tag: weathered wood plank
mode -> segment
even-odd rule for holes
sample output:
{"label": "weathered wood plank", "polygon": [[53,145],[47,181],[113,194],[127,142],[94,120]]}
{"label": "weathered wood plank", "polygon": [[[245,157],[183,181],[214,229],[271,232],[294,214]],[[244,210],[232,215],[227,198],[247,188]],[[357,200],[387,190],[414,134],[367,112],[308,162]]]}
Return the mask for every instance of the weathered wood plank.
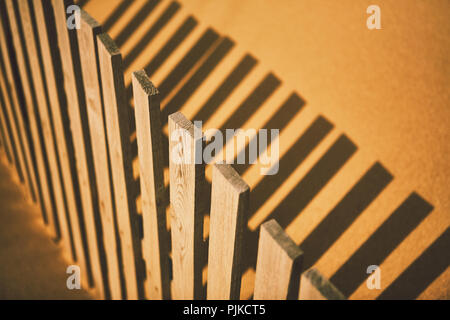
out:
{"label": "weathered wood plank", "polygon": [[49,170],[46,155],[43,148],[43,135],[41,128],[40,118],[35,104],[36,98],[33,89],[33,80],[30,76],[30,67],[27,58],[25,49],[22,44],[22,40],[23,35],[17,20],[14,7],[13,0],[7,0],[6,5],[12,38],[15,50],[18,67],[24,93],[25,102],[30,128],[33,144],[33,149],[36,160],[36,164],[39,180],[40,189],[42,196],[42,205],[41,207],[45,222],[49,225],[49,231],[53,237],[58,238],[60,233],[56,216],[51,180],[49,176]]}
{"label": "weathered wood plank", "polygon": [[[29,194],[32,201],[38,201],[43,209],[42,197],[38,188],[35,167],[31,154],[31,141],[29,129],[25,124],[22,112],[22,107],[19,101],[13,70],[12,63],[9,56],[7,38],[4,28],[4,22],[6,26],[6,12],[2,11],[1,16],[4,21],[0,22],[0,48],[3,67],[1,81],[2,90],[7,94],[6,108],[10,119],[14,119],[18,144],[18,147],[23,158],[25,171],[25,178]],[[5,9],[4,4],[2,4],[1,9]],[[46,213],[42,210],[44,215]]]}
{"label": "weathered wood plank", "polygon": [[169,153],[171,224],[173,275],[173,299],[199,299],[202,295],[202,264],[204,260],[202,247],[203,237],[203,215],[201,203],[204,199],[204,164],[195,155],[202,142],[202,137],[194,137],[194,125],[178,112],[169,116]]}
{"label": "weathered wood plank", "polygon": [[328,280],[323,277],[318,270],[313,268],[306,271],[302,274],[299,295],[299,300],[344,300],[346,299],[344,295]]}
{"label": "weathered wood plank", "polygon": [[80,59],[86,100],[86,104],[93,156],[93,160],[96,176],[101,221],[103,228],[103,240],[105,248],[109,283],[112,299],[121,299],[125,293],[122,292],[121,281],[121,272],[120,270],[121,262],[119,254],[120,243],[116,235],[117,229],[117,225],[114,207],[114,200],[112,190],[112,181],[110,175],[110,166],[106,133],[104,115],[102,93],[101,91],[97,49],[97,35],[101,33],[101,28],[99,24],[85,12],[81,10],[81,27],[77,32]]}
{"label": "weathered wood plank", "polygon": [[245,219],[249,206],[249,187],[232,167],[226,164],[215,164],[213,168],[212,181],[209,242],[208,275],[207,298],[224,300],[231,299],[239,299],[240,295],[240,291],[242,270],[242,244],[245,225]]}
{"label": "weathered wood plank", "polygon": [[67,106],[73,140],[80,192],[90,258],[92,268],[94,287],[97,295],[101,298],[110,298],[106,265],[106,259],[102,235],[103,229],[101,224],[100,211],[97,194],[97,184],[94,167],[87,113],[80,62],[76,29],[71,30],[67,28],[66,13],[66,8],[74,3],[70,0],[52,0],[52,4],[57,34],[57,40],[61,55],[61,63],[63,72],[65,92],[67,97]]}
{"label": "weathered wood plank", "polygon": [[273,219],[261,225],[260,232],[255,280],[254,299],[284,300],[289,299],[297,299],[298,295],[302,259],[303,253],[276,221]]}
{"label": "weathered wood plank", "polygon": [[58,81],[62,78],[61,71],[56,63],[59,59],[57,43],[53,41],[49,41],[48,35],[53,27],[50,23],[50,17],[46,16],[44,10],[48,12],[50,8],[47,2],[35,1],[30,13],[35,15],[36,24],[40,26],[40,31],[37,33],[42,56],[43,71],[44,79],[47,89],[49,100],[50,117],[53,121],[53,126],[57,152],[61,169],[62,183],[65,192],[65,196],[67,211],[69,215],[77,261],[87,277],[83,277],[91,287],[92,283],[92,273],[89,256],[89,252],[87,248],[86,233],[84,227],[84,219],[81,210],[81,203],[73,148],[72,147],[72,136],[70,132],[70,125],[65,104],[63,88]]}
{"label": "weathered wood plank", "polygon": [[130,138],[130,122],[132,118],[130,113],[132,110],[127,103],[121,54],[115,44],[108,35],[104,33],[97,36],[97,41],[102,88],[104,103],[104,110],[113,185],[115,200],[117,221],[122,251],[124,275],[126,285],[127,299],[137,299],[143,296],[143,280],[142,255],[139,223],[140,221],[136,209],[136,185],[133,177],[132,156]]}
{"label": "weathered wood plank", "polygon": [[147,294],[149,299],[170,299],[169,263],[169,240],[166,228],[166,221],[165,192],[163,172],[164,168],[162,149],[162,134],[160,104],[160,95],[156,88],[150,81],[144,71],[133,72],[132,79],[134,97],[136,128],[138,151],[142,207],[144,236],[142,244],[143,250],[143,256],[146,262],[147,282]]}

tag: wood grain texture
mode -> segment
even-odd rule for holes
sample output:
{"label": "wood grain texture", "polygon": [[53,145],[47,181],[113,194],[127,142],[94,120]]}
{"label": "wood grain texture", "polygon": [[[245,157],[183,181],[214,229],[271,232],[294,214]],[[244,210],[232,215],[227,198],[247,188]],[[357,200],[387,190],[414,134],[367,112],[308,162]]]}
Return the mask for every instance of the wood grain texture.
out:
{"label": "wood grain texture", "polygon": [[142,244],[143,254],[146,264],[147,280],[147,295],[149,299],[170,299],[169,260],[169,240],[166,224],[165,190],[163,173],[164,167],[162,149],[162,134],[160,104],[160,96],[158,90],[150,81],[144,71],[135,71],[132,76],[135,112],[139,165],[144,236]]}
{"label": "wood grain texture", "polygon": [[297,299],[301,270],[301,264],[303,256],[302,252],[276,221],[273,219],[261,224],[255,280],[254,299],[282,300],[289,299]]}
{"label": "wood grain texture", "polygon": [[299,295],[299,300],[342,300],[346,299],[344,295],[328,280],[323,277],[318,270],[313,268],[306,271],[302,274]]}
{"label": "wood grain texture", "polygon": [[5,2],[7,10],[11,34],[16,56],[18,68],[23,90],[25,102],[25,107],[28,117],[32,142],[36,165],[37,178],[39,182],[39,189],[42,199],[41,208],[45,223],[48,225],[50,234],[55,238],[59,238],[60,233],[56,213],[51,182],[49,175],[49,171],[46,154],[43,148],[43,134],[41,131],[40,117],[35,103],[36,99],[34,95],[33,80],[30,74],[30,67],[28,63],[27,55],[25,49],[22,44],[22,31],[21,27],[18,23],[15,12],[13,0],[8,0]]}
{"label": "wood grain texture", "polygon": [[[14,119],[16,130],[18,145],[18,147],[25,163],[25,182],[28,183],[28,191],[32,200],[39,203],[41,206],[41,197],[39,197],[39,192],[36,180],[37,179],[33,160],[31,154],[29,131],[25,124],[22,112],[22,107],[19,101],[17,88],[13,73],[13,66],[8,51],[7,39],[3,23],[0,23],[0,49],[2,57],[3,70],[1,80],[2,89],[7,95],[7,99],[5,105],[10,119]],[[6,12],[2,12],[2,18],[6,16]],[[5,9],[3,5],[1,9]]]}
{"label": "wood grain texture", "polygon": [[121,299],[126,292],[122,292],[121,277],[121,269],[120,246],[119,240],[117,236],[117,223],[114,208],[114,200],[112,190],[112,181],[110,175],[110,166],[105,125],[102,94],[100,82],[97,49],[97,35],[101,33],[101,26],[85,12],[81,10],[81,27],[77,32],[81,67],[85,93],[86,97],[86,104],[96,178],[101,221],[103,228],[103,240],[105,248],[109,283],[112,299]]}
{"label": "wood grain texture", "polygon": [[44,79],[47,89],[49,100],[49,106],[50,116],[53,121],[53,126],[57,152],[61,169],[62,183],[64,188],[67,211],[69,215],[73,238],[77,259],[86,277],[83,278],[90,287],[93,283],[89,252],[87,248],[87,244],[84,218],[82,212],[81,202],[78,183],[70,125],[65,102],[64,89],[59,82],[62,77],[62,71],[57,63],[60,55],[58,51],[57,42],[49,41],[49,34],[54,35],[53,25],[50,22],[50,17],[46,16],[44,10],[51,10],[47,2],[35,1],[33,9],[29,14],[35,14],[36,24],[40,26],[40,32],[37,32],[42,56],[43,71]]}
{"label": "wood grain texture", "polygon": [[194,140],[194,125],[178,112],[169,116],[169,161],[170,183],[171,225],[173,272],[173,299],[199,299],[202,295],[202,270],[203,252],[202,248],[203,236],[203,215],[201,202],[205,200],[203,191],[205,168],[203,163],[195,164],[195,152],[201,142],[201,137]]}
{"label": "wood grain texture", "polygon": [[79,188],[85,224],[87,240],[92,270],[94,286],[94,294],[101,298],[110,298],[105,253],[103,242],[103,233],[100,216],[100,211],[97,194],[97,188],[90,137],[85,99],[76,31],[67,29],[65,8],[74,2],[70,0],[52,0],[52,4],[57,35],[56,41],[62,54],[60,55],[64,86],[67,99],[67,109],[73,140],[73,145],[79,182]]}
{"label": "wood grain texture", "polygon": [[136,195],[135,184],[133,176],[131,145],[130,141],[131,109],[127,103],[123,74],[122,57],[117,47],[108,35],[104,33],[97,36],[98,54],[104,104],[104,110],[113,185],[115,199],[117,222],[122,251],[123,265],[126,287],[127,299],[138,299],[143,296],[142,258],[139,219],[136,209]]}
{"label": "wood grain texture", "polygon": [[245,225],[245,218],[248,213],[249,203],[249,187],[238,174],[230,165],[222,164],[216,164],[213,166],[211,200],[210,224],[209,251],[207,298],[224,300],[231,299],[239,299],[240,295],[240,291],[242,270],[242,244]]}

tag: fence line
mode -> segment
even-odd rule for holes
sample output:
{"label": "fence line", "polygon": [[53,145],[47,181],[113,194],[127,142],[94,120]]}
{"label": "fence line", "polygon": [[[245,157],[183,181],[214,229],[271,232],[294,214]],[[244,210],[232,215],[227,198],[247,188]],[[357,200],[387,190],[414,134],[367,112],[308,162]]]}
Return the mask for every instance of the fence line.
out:
{"label": "fence line", "polygon": [[[25,102],[26,114],[29,123],[28,124],[32,139],[33,151],[37,168],[36,178],[39,182],[39,189],[42,214],[52,236],[58,238],[60,233],[54,205],[54,199],[53,190],[49,175],[49,165],[47,160],[46,153],[43,148],[44,140],[42,132],[40,119],[37,113],[37,107],[35,104],[36,99],[34,95],[32,80],[29,76],[31,73],[29,64],[26,53],[23,48],[21,36],[23,33],[20,28],[19,22],[16,17],[16,11],[14,7],[15,1],[7,0],[5,4],[9,21],[9,28],[15,51],[18,71]],[[70,247],[67,253],[71,253]]]}
{"label": "fence line", "polygon": [[[205,264],[208,260],[206,299],[239,299],[243,267],[242,258],[245,241],[244,233],[251,195],[249,187],[231,166],[215,164],[212,168],[211,200],[206,197],[205,164],[197,156],[197,149],[202,147],[203,138],[191,122],[178,111],[161,120],[160,97],[158,90],[143,71],[133,72],[132,79],[135,110],[128,107],[125,87],[122,57],[117,47],[96,21],[85,12],[81,10],[81,29],[69,30],[66,23],[66,8],[74,2],[66,0],[38,1],[8,0],[0,8],[3,19],[0,25],[1,74],[0,79],[0,113],[1,145],[32,198],[37,200],[44,215],[44,221],[61,241],[69,261],[78,263],[84,272],[83,284],[101,299],[201,299],[206,297],[202,280]],[[302,273],[303,253],[274,219],[261,225],[256,270],[254,299],[340,299],[344,296],[314,268]],[[133,177],[131,133],[135,121],[136,126],[142,207],[142,220],[136,209],[137,185]],[[169,153],[170,203],[170,240],[166,224],[166,196],[163,176],[165,151]],[[210,213],[208,249],[203,240],[204,216]],[[169,150],[164,150],[162,126],[167,120],[169,127]],[[17,58],[11,59],[12,51]]]}
{"label": "fence line", "polygon": [[[35,168],[31,153],[32,152],[28,136],[29,132],[28,132],[22,112],[19,100],[19,95],[14,84],[15,81],[12,68],[12,64],[8,53],[9,49],[7,43],[6,35],[4,31],[4,26],[0,23],[0,50],[2,53],[0,60],[1,60],[1,69],[0,84],[4,99],[5,107],[13,129],[13,133],[18,151],[19,157],[24,158],[24,162],[23,167],[26,173],[25,180],[30,197],[33,201],[37,201],[38,197],[38,189],[36,179]],[[2,10],[1,15],[4,21],[6,18],[6,13]]]}

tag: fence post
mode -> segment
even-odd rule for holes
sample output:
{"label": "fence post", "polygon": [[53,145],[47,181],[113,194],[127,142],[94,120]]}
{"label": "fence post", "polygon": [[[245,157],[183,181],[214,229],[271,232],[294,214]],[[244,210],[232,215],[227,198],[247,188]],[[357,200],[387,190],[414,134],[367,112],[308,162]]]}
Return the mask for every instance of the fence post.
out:
{"label": "fence post", "polygon": [[115,201],[117,222],[122,251],[124,273],[128,299],[136,299],[143,297],[142,278],[143,265],[142,261],[139,219],[136,209],[136,190],[133,175],[130,135],[131,109],[127,103],[123,74],[122,59],[119,49],[107,34],[103,33],[97,36],[98,54],[104,104],[104,110],[107,135]]}
{"label": "fence post", "polygon": [[202,261],[205,261],[203,256],[203,215],[201,202],[204,195],[204,181],[205,168],[203,162],[196,155],[202,142],[202,134],[199,138],[194,135],[194,125],[178,112],[169,116],[169,161],[170,183],[171,225],[173,272],[173,298],[178,299],[200,299],[202,295]]}
{"label": "fence post", "polygon": [[256,270],[254,296],[254,300],[265,299],[276,300],[297,299],[298,295],[299,286],[303,253],[276,221],[272,219],[261,225],[258,249],[258,254]]}
{"label": "fence post", "polygon": [[231,299],[239,299],[240,295],[242,264],[242,246],[243,234],[245,226],[245,218],[248,213],[249,203],[249,187],[232,167],[226,164],[216,164],[213,166],[212,181],[209,242],[208,273],[207,298],[224,300]]}
{"label": "fence post", "polygon": [[149,299],[170,299],[169,258],[169,243],[166,221],[165,190],[163,173],[164,167],[163,161],[162,134],[160,104],[160,94],[150,81],[144,71],[138,71],[133,73],[132,77],[135,111],[140,178],[144,236],[142,244],[143,248],[143,256],[146,262],[147,274],[147,293]]}
{"label": "fence post", "polygon": [[299,296],[299,300],[344,300],[346,299],[344,295],[328,280],[322,276],[318,270],[313,268],[304,272],[301,277],[301,280]]}
{"label": "fence post", "polygon": [[68,30],[66,19],[66,7],[74,3],[72,1],[52,0],[53,11],[60,54],[64,86],[67,99],[67,109],[73,141],[73,145],[79,182],[79,187],[85,224],[87,241],[88,245],[95,291],[100,298],[109,298],[108,279],[102,235],[103,234],[100,216],[93,159],[84,93],[76,34],[76,30]]}
{"label": "fence post", "polygon": [[[49,174],[49,170],[46,155],[43,148],[43,140],[40,121],[34,102],[33,82],[30,76],[30,67],[27,60],[25,49],[22,45],[21,34],[15,14],[14,4],[12,0],[7,0],[6,5],[10,26],[11,33],[15,50],[20,77],[24,92],[25,102],[33,144],[33,148],[36,160],[36,164],[39,178],[40,190],[43,199],[41,208],[45,223],[49,225],[49,231],[53,237],[59,237],[59,229],[54,206],[54,202]],[[70,247],[68,252],[71,252]]]}
{"label": "fence post", "polygon": [[117,229],[116,218],[114,211],[114,200],[112,192],[112,183],[110,175],[110,167],[108,149],[105,128],[102,94],[100,85],[96,35],[101,33],[101,26],[85,12],[81,10],[81,27],[77,32],[80,58],[84,87],[86,98],[86,106],[90,132],[93,160],[97,182],[98,198],[103,232],[109,282],[112,299],[121,299],[126,293],[122,292],[121,281],[121,267],[120,244],[116,236]]}

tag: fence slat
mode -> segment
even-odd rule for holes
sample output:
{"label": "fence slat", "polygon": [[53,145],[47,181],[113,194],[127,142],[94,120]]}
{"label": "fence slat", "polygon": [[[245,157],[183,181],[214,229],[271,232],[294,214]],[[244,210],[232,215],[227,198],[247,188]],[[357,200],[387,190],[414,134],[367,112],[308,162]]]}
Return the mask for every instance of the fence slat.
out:
{"label": "fence slat", "polygon": [[249,187],[238,174],[230,165],[222,164],[216,164],[213,166],[211,200],[210,223],[209,252],[207,298],[224,300],[231,299],[239,299],[240,293],[242,266],[242,245],[245,217],[247,213],[249,205]]}
{"label": "fence slat", "polygon": [[199,139],[194,138],[194,125],[179,112],[169,116],[169,155],[171,222],[172,254],[173,268],[173,291],[172,296],[176,299],[199,299],[202,295],[202,261],[204,261],[202,248],[203,236],[203,218],[201,201],[205,194],[202,190],[204,186],[204,166],[195,155],[201,141],[201,133]]}
{"label": "fence slat", "polygon": [[[2,90],[7,97],[6,106],[9,117],[15,121],[18,146],[24,162],[25,172],[26,183],[28,184],[28,191],[33,201],[38,201],[43,209],[43,205],[41,199],[38,195],[37,178],[30,148],[29,132],[25,126],[21,106],[19,102],[15,79],[14,80],[13,69],[8,50],[7,37],[5,32],[3,23],[0,22],[0,50],[2,55],[3,73],[2,71],[1,82]],[[6,17],[6,12],[2,12],[2,19]],[[2,11],[4,8],[4,4],[2,4]]]}
{"label": "fence slat", "polygon": [[25,98],[25,102],[33,144],[40,186],[40,190],[43,199],[41,207],[45,222],[49,225],[49,231],[53,237],[59,237],[58,221],[56,217],[47,161],[46,156],[42,147],[43,141],[40,122],[38,113],[34,104],[35,99],[33,95],[33,83],[29,76],[30,74],[30,68],[26,59],[25,49],[22,45],[21,35],[15,14],[14,5],[12,0],[7,0],[6,4],[10,26],[11,33],[15,50],[17,62]]}
{"label": "fence slat", "polygon": [[113,184],[115,199],[117,221],[122,251],[124,273],[128,299],[137,299],[143,296],[142,261],[139,219],[136,209],[136,198],[137,194],[133,174],[130,135],[131,108],[127,104],[126,94],[123,75],[122,58],[119,50],[109,36],[105,33],[97,36],[98,53],[104,103],[104,110]]}
{"label": "fence slat", "polygon": [[66,8],[71,5],[74,1],[52,0],[53,9],[57,35],[57,41],[60,48],[65,90],[67,97],[68,116],[72,133],[81,199],[84,218],[95,291],[100,298],[109,298],[108,279],[102,235],[102,229],[97,194],[96,181],[88,122],[80,64],[76,31],[67,29],[66,14]]}
{"label": "fence slat", "polygon": [[[88,285],[92,286],[92,273],[86,239],[86,235],[84,227],[84,220],[81,210],[81,204],[76,171],[74,154],[72,146],[72,138],[70,132],[70,125],[67,113],[67,109],[63,103],[63,88],[57,81],[61,78],[60,71],[54,65],[59,58],[57,55],[57,44],[53,41],[49,42],[48,33],[52,27],[49,17],[45,16],[43,2],[39,1],[34,1],[34,10],[30,13],[35,15],[36,23],[40,28],[38,35],[42,58],[45,82],[47,86],[49,101],[50,116],[53,121],[54,133],[59,161],[61,167],[62,183],[65,192],[67,209],[70,219],[75,250],[76,251],[77,261],[87,277],[82,278],[87,280]],[[46,3],[46,11],[50,9]]]}
{"label": "fence slat", "polygon": [[143,228],[144,236],[142,244],[143,250],[143,256],[146,262],[147,280],[147,294],[149,299],[170,299],[169,260],[169,241],[166,223],[165,191],[163,173],[164,167],[162,149],[162,134],[160,104],[160,94],[150,81],[144,71],[133,72],[132,78],[134,98],[139,165],[143,219]]}
{"label": "fence slat", "polygon": [[98,197],[104,238],[103,239],[105,248],[109,282],[112,299],[122,299],[122,294],[120,266],[121,264],[118,240],[116,236],[117,228],[113,205],[112,184],[111,178],[109,172],[110,169],[103,111],[103,104],[100,85],[96,36],[101,33],[101,26],[85,12],[81,10],[81,27],[77,32],[80,58],[84,87],[86,98],[86,104],[94,165],[97,182]]}
{"label": "fence slat", "polygon": [[330,281],[323,277],[317,269],[312,268],[304,272],[301,277],[301,280],[299,296],[299,300],[342,300],[346,299],[345,297]]}
{"label": "fence slat", "polygon": [[297,299],[298,295],[301,268],[303,253],[276,221],[273,219],[261,224],[255,280],[254,299],[284,300],[287,299]]}

